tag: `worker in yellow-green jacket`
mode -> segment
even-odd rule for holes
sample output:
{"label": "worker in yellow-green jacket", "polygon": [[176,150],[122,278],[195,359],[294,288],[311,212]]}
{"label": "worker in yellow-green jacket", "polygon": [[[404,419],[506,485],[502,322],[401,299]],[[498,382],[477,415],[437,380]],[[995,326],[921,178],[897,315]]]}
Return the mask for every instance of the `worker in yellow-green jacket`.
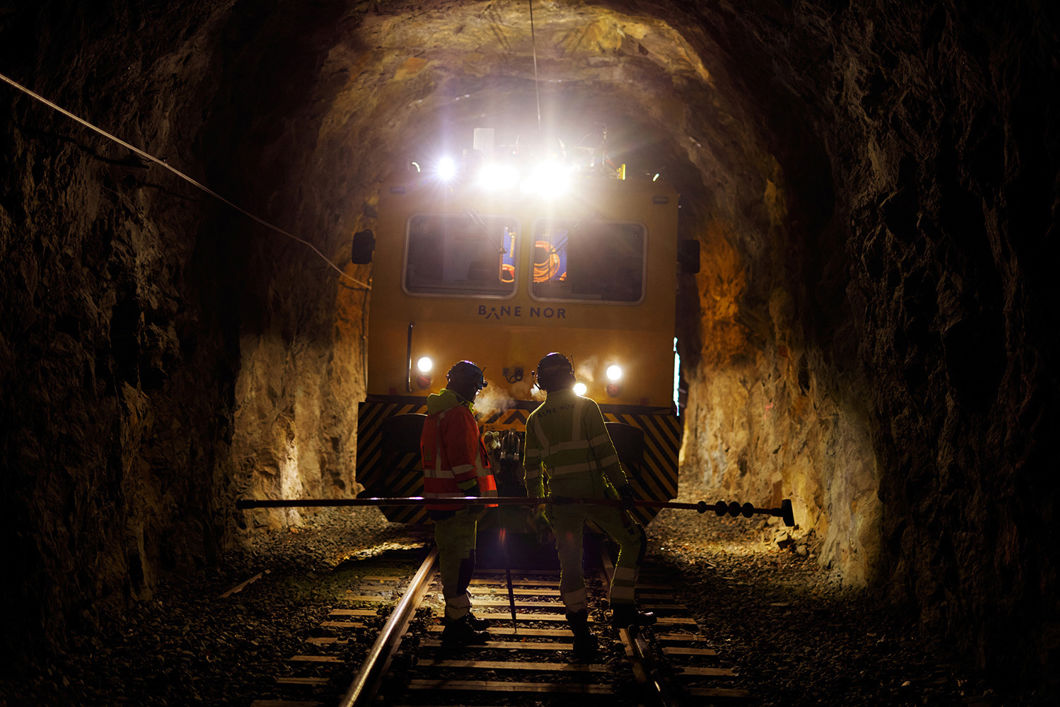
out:
{"label": "worker in yellow-green jacket", "polygon": [[555,536],[561,570],[560,591],[568,622],[574,634],[574,653],[580,657],[589,657],[596,651],[596,640],[588,628],[587,598],[582,565],[584,524],[591,520],[618,544],[619,550],[609,598],[612,612],[612,625],[618,628],[655,623],[654,615],[636,610],[634,594],[636,578],[646,545],[645,530],[632,518],[633,493],[605,425],[599,406],[593,400],[574,394],[575,377],[570,360],[558,353],[550,353],[539,362],[536,372],[536,385],[546,392],[546,399],[527,419],[523,459],[527,495],[540,497],[624,500],[625,507],[584,504],[550,504],[547,515]]}

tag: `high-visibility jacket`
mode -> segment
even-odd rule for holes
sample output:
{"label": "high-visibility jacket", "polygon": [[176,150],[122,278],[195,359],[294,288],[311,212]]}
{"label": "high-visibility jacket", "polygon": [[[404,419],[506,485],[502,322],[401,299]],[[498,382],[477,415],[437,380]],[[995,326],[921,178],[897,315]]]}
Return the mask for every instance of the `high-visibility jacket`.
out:
{"label": "high-visibility jacket", "polygon": [[617,497],[617,490],[628,483],[612,441],[606,429],[601,411],[594,400],[577,395],[570,389],[547,393],[546,400],[527,417],[523,460],[526,485],[528,496],[543,496],[546,473],[550,495],[577,498]]}
{"label": "high-visibility jacket", "polygon": [[[451,391],[444,389],[439,393],[430,395],[427,402],[428,415],[424,423],[420,444],[422,466],[424,474],[424,497],[437,498],[468,496],[497,496],[497,485],[490,469],[488,456],[481,440],[479,429],[469,405]],[[464,506],[438,503],[426,505],[428,510],[458,510]]]}

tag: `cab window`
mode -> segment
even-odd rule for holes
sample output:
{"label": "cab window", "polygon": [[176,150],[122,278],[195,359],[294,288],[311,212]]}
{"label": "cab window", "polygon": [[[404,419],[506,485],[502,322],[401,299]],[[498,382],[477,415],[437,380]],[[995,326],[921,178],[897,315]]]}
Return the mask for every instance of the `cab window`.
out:
{"label": "cab window", "polygon": [[517,228],[515,218],[468,215],[416,215],[409,220],[404,279],[406,290],[411,293],[427,294],[506,296],[515,290],[516,242]]}
{"label": "cab window", "polygon": [[646,232],[641,224],[602,222],[540,222],[535,225],[533,247],[532,295],[540,299],[589,300],[630,303],[640,301],[643,297]]}

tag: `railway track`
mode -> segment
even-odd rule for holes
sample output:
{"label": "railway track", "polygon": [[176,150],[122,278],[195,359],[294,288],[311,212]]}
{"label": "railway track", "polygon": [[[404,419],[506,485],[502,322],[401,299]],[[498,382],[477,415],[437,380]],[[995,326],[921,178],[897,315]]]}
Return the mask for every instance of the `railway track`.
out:
{"label": "railway track", "polygon": [[305,644],[304,653],[290,657],[288,673],[277,677],[271,697],[254,702],[253,707],[286,707],[320,705],[572,704],[734,704],[746,701],[748,693],[740,688],[737,675],[706,640],[666,571],[647,562],[637,591],[641,606],[657,613],[657,625],[637,632],[613,631],[606,621],[606,596],[612,567],[607,551],[585,555],[598,559],[586,574],[590,597],[590,624],[601,645],[593,662],[576,662],[558,591],[559,573],[555,567],[512,570],[516,615],[512,623],[504,569],[480,566],[470,587],[477,617],[490,619],[489,640],[485,645],[442,650],[441,639],[443,607],[434,551],[421,550],[414,558],[407,552],[365,572]]}

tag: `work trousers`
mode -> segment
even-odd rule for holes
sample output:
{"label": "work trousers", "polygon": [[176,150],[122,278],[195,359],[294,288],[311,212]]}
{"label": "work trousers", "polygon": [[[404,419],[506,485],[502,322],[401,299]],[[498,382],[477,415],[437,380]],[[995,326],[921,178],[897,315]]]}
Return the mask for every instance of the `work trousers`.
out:
{"label": "work trousers", "polygon": [[592,522],[607,534],[619,547],[609,598],[611,606],[632,606],[635,600],[634,593],[637,574],[645,550],[646,538],[643,528],[625,511],[617,507],[567,504],[552,506],[550,516],[561,568],[560,591],[567,614],[587,609],[583,564],[583,532],[586,521]]}
{"label": "work trousers", "polygon": [[469,514],[467,510],[459,510],[449,517],[435,521],[435,541],[439,551],[439,564],[445,603],[445,618],[447,622],[458,620],[466,616],[471,610],[470,596],[467,590],[475,567],[476,541],[478,514]]}

